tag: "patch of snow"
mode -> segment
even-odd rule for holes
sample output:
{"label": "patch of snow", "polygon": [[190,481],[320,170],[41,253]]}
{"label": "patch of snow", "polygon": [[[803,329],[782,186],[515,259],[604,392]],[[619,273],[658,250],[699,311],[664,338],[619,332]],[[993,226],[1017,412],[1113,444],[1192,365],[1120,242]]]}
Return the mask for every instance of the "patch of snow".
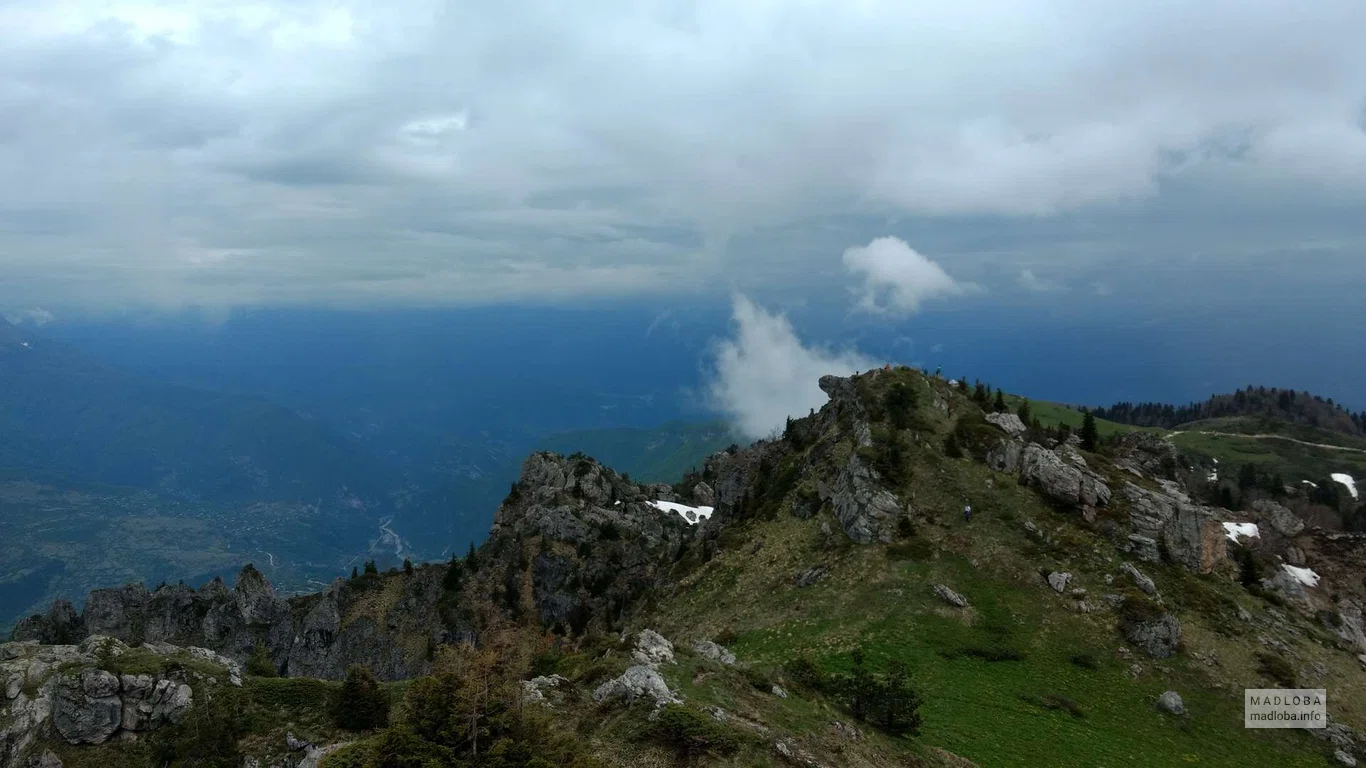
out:
{"label": "patch of snow", "polygon": [[1207,481],[1212,482],[1216,482],[1218,479],[1218,474],[1217,469],[1210,471],[1207,475]]}
{"label": "patch of snow", "polygon": [[1307,480],[1302,480],[1301,482],[1314,488],[1318,488],[1317,484],[1311,481]]}
{"label": "patch of snow", "polygon": [[1213,461],[1213,463],[1217,465],[1219,462],[1220,461],[1216,458],[1214,458]]}
{"label": "patch of snow", "polygon": [[1240,537],[1246,537],[1248,538],[1259,537],[1259,531],[1258,526],[1254,523],[1246,523],[1224,522],[1222,524],[1226,531],[1226,537],[1237,544]]}
{"label": "patch of snow", "polygon": [[1302,584],[1309,587],[1316,587],[1321,577],[1311,569],[1298,567],[1287,564],[1281,565],[1285,571]]}
{"label": "patch of snow", "polygon": [[1348,474],[1340,473],[1335,473],[1330,475],[1331,479],[1345,486],[1348,490],[1353,499],[1358,499],[1359,497],[1354,478]]}
{"label": "patch of snow", "polygon": [[673,502],[659,501],[649,501],[648,504],[661,511],[678,513],[688,524],[696,524],[702,519],[710,518],[715,508],[709,506],[693,507]]}
{"label": "patch of snow", "polygon": [[621,501],[619,500],[615,501],[614,500],[613,506],[617,506],[621,504]]}

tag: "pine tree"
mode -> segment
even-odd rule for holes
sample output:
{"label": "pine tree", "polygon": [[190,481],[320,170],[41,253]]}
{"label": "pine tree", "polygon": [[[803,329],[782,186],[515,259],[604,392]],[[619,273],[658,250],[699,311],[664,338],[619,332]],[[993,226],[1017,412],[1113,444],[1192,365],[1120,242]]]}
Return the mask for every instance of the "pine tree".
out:
{"label": "pine tree", "polygon": [[352,731],[364,731],[387,726],[389,705],[387,695],[368,668],[361,665],[353,665],[349,668],[335,705],[334,719],[338,727]]}
{"label": "pine tree", "polygon": [[1032,422],[1032,416],[1029,402],[1027,398],[1024,398],[1021,402],[1017,410],[1017,414],[1023,424],[1027,426],[1030,426]]}
{"label": "pine tree", "polygon": [[355,580],[359,578],[359,574],[357,569],[354,565],[350,576],[351,580]]}
{"label": "pine tree", "polygon": [[443,579],[443,589],[452,592],[458,591],[462,585],[464,564],[456,557],[452,556]]}
{"label": "pine tree", "polygon": [[1003,390],[997,388],[993,405],[993,410],[998,413],[1003,413],[1009,411],[1004,398]]}
{"label": "pine tree", "polygon": [[1099,437],[1097,425],[1094,417],[1089,410],[1084,413],[1083,422],[1080,433],[1083,449],[1092,452],[1096,451]]}
{"label": "pine tree", "polygon": [[465,570],[472,573],[477,572],[479,565],[477,552],[474,543],[470,542],[468,550],[464,560]]}
{"label": "pine tree", "polygon": [[906,666],[903,661],[894,659],[889,664],[885,683],[881,686],[879,708],[882,728],[889,733],[899,735],[917,735],[922,721],[919,711],[922,699],[911,687]]}
{"label": "pine tree", "polygon": [[414,567],[412,562],[409,558],[405,558],[403,562],[403,570],[406,575],[412,575],[414,571]]}
{"label": "pine tree", "polygon": [[374,575],[378,575],[377,563],[373,560],[364,562],[364,574],[368,576]]}
{"label": "pine tree", "polygon": [[278,671],[264,644],[258,642],[251,657],[247,660],[246,669],[247,673],[253,676],[273,678],[278,676]]}

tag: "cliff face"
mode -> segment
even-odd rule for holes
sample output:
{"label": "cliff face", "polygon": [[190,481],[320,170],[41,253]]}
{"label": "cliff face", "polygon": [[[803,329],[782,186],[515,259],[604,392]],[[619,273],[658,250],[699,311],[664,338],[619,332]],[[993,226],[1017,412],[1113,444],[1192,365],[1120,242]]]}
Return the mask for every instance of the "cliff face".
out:
{"label": "cliff face", "polygon": [[282,674],[339,679],[350,664],[365,664],[385,679],[403,679],[426,672],[428,645],[459,638],[461,630],[444,622],[439,608],[442,568],[424,568],[402,578],[374,578],[353,584],[340,579],[324,592],[285,600],[276,596],[269,582],[250,564],[242,570],[233,589],[216,579],[196,590],[185,585],[163,586],[150,592],[141,583],[91,592],[84,611],[78,614],[69,602],[57,601],[47,613],[22,620],[14,631],[14,640],[54,644],[73,643],[95,635],[111,636],[129,644],[159,643],[210,648],[236,660],[245,660],[261,644]]}

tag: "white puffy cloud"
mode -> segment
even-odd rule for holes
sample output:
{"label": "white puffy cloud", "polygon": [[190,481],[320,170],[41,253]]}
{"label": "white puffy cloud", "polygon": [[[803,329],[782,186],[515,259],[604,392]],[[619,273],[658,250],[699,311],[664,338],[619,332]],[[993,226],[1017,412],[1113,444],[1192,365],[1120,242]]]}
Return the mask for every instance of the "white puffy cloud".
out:
{"label": "white puffy cloud", "polygon": [[762,438],[783,427],[788,416],[799,417],[824,404],[828,398],[817,384],[822,375],[847,375],[876,367],[876,362],[854,351],[839,351],[803,345],[785,316],[769,312],[742,295],[733,300],[734,337],[719,342],[714,352],[714,369],[709,391],[712,406],[729,418],[738,432],[750,439]]}
{"label": "white puffy cloud", "polygon": [[965,293],[966,287],[958,283],[935,262],[910,247],[906,242],[894,237],[880,237],[863,246],[850,247],[844,251],[843,260],[845,268],[862,280],[858,307],[866,311],[883,313],[888,312],[914,313],[918,311],[925,300]]}
{"label": "white puffy cloud", "polygon": [[[985,237],[1002,218],[1113,215],[1196,188],[1192,199],[1236,206],[1246,197],[1293,211],[1351,205],[1365,197],[1366,5],[1356,0],[1208,0],[1198,3],[1089,3],[1073,0],[735,2],[719,0],[452,3],[441,0],[203,0],[51,0],[0,7],[0,294],[5,303],[58,300],[133,302],[466,301],[612,291],[625,283],[646,290],[678,290],[677,274],[696,275],[686,286],[790,263],[792,251],[757,240],[730,250],[730,238],[855,217],[943,217]],[[505,283],[496,263],[535,262],[559,284]],[[1094,247],[1056,258],[1095,259]],[[1207,226],[1234,232],[1226,215]]]}

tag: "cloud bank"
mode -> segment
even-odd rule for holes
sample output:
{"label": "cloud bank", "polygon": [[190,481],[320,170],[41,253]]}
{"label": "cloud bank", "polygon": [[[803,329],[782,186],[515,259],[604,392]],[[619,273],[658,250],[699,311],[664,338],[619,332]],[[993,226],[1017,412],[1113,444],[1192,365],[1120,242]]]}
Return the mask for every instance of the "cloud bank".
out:
{"label": "cloud bank", "polygon": [[1209,0],[1199,3],[1089,3],[1070,0],[732,2],[728,0],[451,3],[434,0],[211,0],[196,2],[53,0],[0,5],[0,300],[8,304],[241,302],[436,303],[694,290],[749,270],[802,278],[792,253],[761,235],[803,225],[818,230],[853,217],[947,219],[972,232],[989,232],[1002,220],[1125,212],[1187,192],[1189,199],[1301,212],[1356,205],[1365,198],[1366,5],[1357,0]]}
{"label": "cloud bank", "polygon": [[811,409],[821,407],[828,399],[817,383],[822,375],[847,375],[876,367],[878,363],[854,351],[838,351],[803,345],[785,316],[768,312],[744,296],[736,296],[733,301],[734,337],[719,343],[715,351],[713,376],[709,391],[712,406],[730,419],[736,430],[748,439],[761,439],[784,427],[787,416],[804,416]]}

